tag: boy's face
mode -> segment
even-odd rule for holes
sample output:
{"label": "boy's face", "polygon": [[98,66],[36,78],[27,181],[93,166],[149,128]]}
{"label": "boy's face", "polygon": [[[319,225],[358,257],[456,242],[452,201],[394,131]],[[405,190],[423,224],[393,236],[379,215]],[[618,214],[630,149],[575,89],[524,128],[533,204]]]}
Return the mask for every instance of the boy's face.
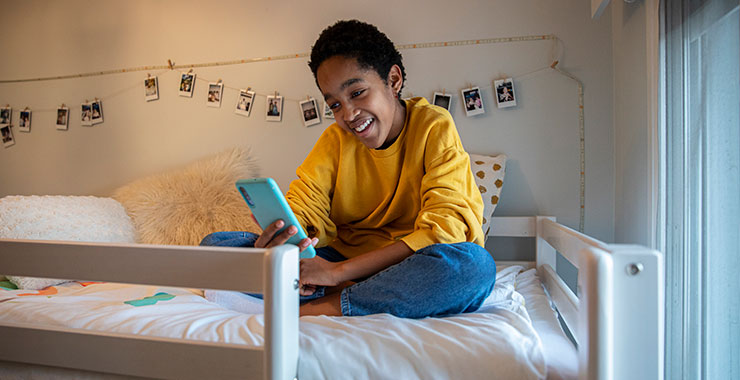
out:
{"label": "boy's face", "polygon": [[355,59],[336,56],[324,61],[319,67],[316,74],[318,85],[334,115],[338,125],[355,136],[368,148],[376,149],[393,140],[399,135],[405,122],[405,110],[401,105],[396,96],[402,85],[402,78],[399,66],[395,66],[390,70],[386,84],[375,70],[361,68]]}

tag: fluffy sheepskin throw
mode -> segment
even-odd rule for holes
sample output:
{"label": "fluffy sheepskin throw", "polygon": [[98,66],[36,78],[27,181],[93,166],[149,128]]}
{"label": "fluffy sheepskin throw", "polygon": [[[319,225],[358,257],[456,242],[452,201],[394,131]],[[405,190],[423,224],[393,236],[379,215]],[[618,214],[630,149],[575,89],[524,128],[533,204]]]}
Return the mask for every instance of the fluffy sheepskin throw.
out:
{"label": "fluffy sheepskin throw", "polygon": [[234,148],[195,162],[183,169],[139,179],[116,190],[112,196],[122,204],[133,221],[141,244],[197,245],[208,234],[213,232],[237,230],[242,231],[261,232],[260,227],[252,219],[250,210],[235,187],[235,182],[239,179],[258,176],[258,168],[248,148]]}

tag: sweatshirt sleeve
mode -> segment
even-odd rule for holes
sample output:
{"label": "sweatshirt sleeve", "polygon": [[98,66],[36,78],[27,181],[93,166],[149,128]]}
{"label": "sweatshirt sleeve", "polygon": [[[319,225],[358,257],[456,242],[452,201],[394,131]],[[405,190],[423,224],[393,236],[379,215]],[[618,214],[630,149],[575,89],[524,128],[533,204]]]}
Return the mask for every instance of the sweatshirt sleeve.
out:
{"label": "sweatshirt sleeve", "polygon": [[444,243],[473,242],[482,246],[483,242],[482,223],[483,203],[471,171],[469,157],[463,148],[451,119],[443,118],[435,122],[442,124],[432,129],[425,143],[424,166],[425,172],[422,178],[420,190],[421,202],[421,210],[415,221],[414,231],[402,239],[414,251],[435,243]]}
{"label": "sweatshirt sleeve", "polygon": [[330,211],[334,185],[336,178],[338,160],[337,151],[338,141],[328,128],[319,139],[312,150],[304,161],[298,168],[296,172],[298,178],[291,182],[286,197],[288,203],[310,238],[316,236],[319,240],[318,247],[327,246],[336,236],[337,232],[336,225],[330,220]]}

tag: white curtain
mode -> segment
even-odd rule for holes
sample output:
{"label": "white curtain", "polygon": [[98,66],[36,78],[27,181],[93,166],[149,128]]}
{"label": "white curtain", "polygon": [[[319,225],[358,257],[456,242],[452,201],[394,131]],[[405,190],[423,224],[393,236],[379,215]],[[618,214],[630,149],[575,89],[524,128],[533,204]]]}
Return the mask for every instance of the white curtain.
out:
{"label": "white curtain", "polygon": [[661,122],[661,186],[659,191],[661,202],[661,251],[665,252],[666,266],[666,379],[740,379],[740,8],[737,0],[665,0],[661,8],[661,103],[663,107]]}

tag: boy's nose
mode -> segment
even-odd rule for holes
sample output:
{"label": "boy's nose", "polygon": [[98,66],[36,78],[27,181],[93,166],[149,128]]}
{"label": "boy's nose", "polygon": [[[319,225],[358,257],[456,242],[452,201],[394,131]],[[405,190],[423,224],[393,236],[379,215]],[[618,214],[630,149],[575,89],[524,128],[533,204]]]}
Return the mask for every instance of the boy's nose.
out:
{"label": "boy's nose", "polygon": [[359,114],[359,109],[355,108],[350,105],[346,105],[348,106],[343,106],[343,115],[342,115],[345,122],[349,123],[355,120],[356,118]]}

